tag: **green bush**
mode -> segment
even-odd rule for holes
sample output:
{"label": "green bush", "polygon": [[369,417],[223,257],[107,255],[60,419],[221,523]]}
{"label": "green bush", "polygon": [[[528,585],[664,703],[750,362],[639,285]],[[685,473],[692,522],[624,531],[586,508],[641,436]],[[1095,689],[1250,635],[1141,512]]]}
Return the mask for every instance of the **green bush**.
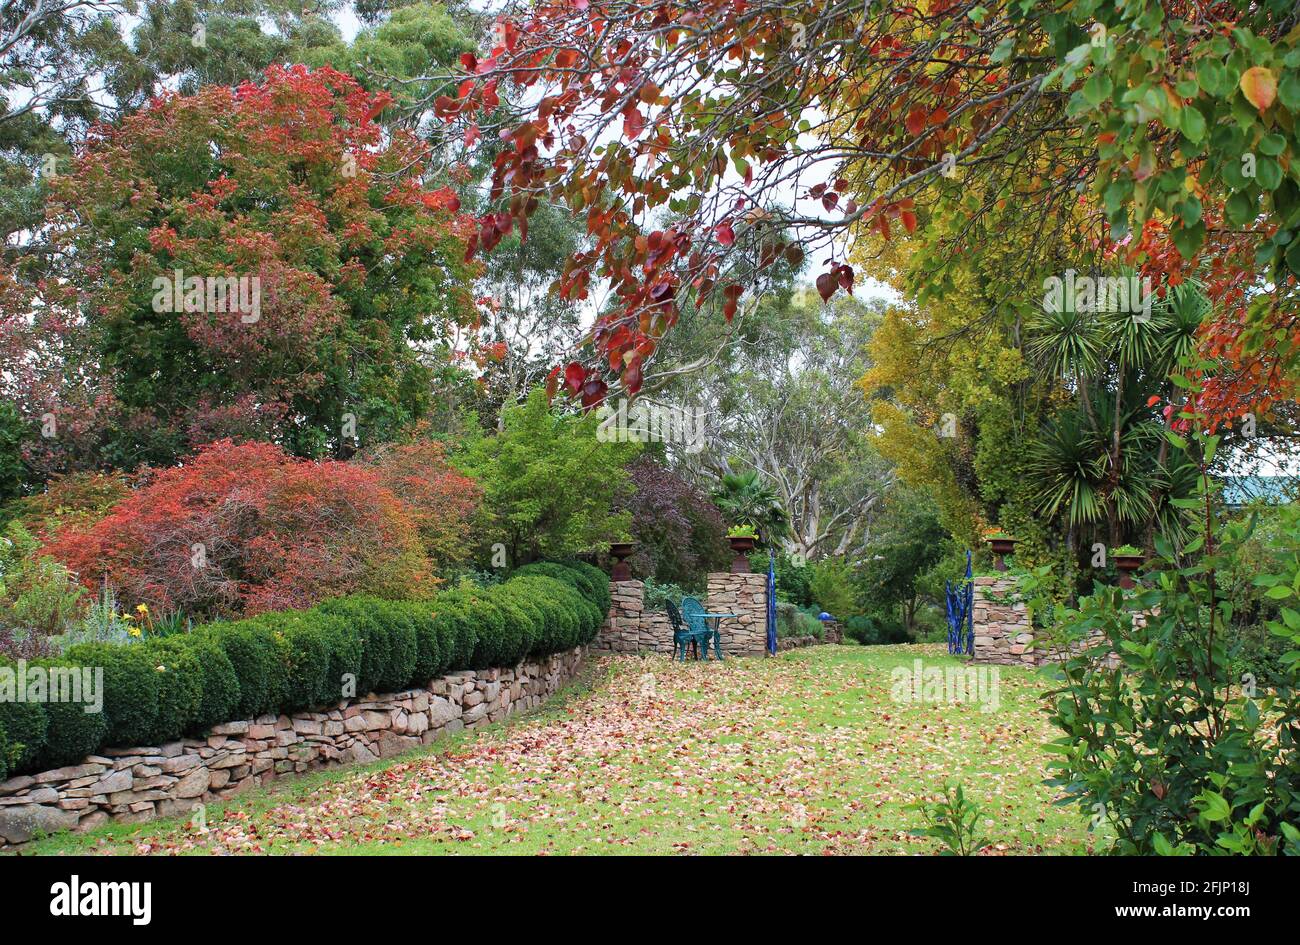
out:
{"label": "green bush", "polygon": [[844,627],[847,636],[863,645],[879,645],[909,642],[909,636],[901,621],[892,613],[886,612],[872,615],[855,615],[846,621]]}
{"label": "green bush", "polygon": [[[177,638],[168,638],[143,644],[139,647],[155,670],[158,692],[158,709],[152,733],[146,741],[150,744],[159,744],[177,739],[191,727],[200,714],[202,703],[203,672],[197,655]],[[116,730],[110,730],[110,737],[116,737]]]}
{"label": "green bush", "polygon": [[438,633],[440,647],[444,657],[444,669],[469,666],[476,648],[479,631],[471,618],[463,595],[458,591],[448,591],[438,595],[433,604],[435,614],[434,623]]}
{"label": "green bush", "polygon": [[[41,750],[29,766],[29,770],[49,769],[77,762],[106,743],[109,730],[109,671],[105,666],[103,681],[104,706],[101,711],[85,711],[89,707],[84,702],[68,701],[48,701],[42,706],[46,720],[45,740]],[[80,671],[82,666],[69,660],[50,659],[30,664],[48,669],[67,668]]]}
{"label": "green bush", "polygon": [[216,724],[236,718],[241,699],[239,682],[233,665],[223,649],[208,635],[195,633],[176,638],[169,638],[160,644],[189,652],[197,661],[200,684],[200,698],[198,708],[186,733],[201,733]]}
{"label": "green bush", "polygon": [[343,698],[345,681],[349,679],[356,681],[361,677],[364,643],[361,635],[343,615],[322,614],[327,618],[320,626],[328,648],[329,662],[320,699],[322,705],[338,701]]}
{"label": "green bush", "polygon": [[360,655],[356,683],[358,695],[379,690],[380,683],[387,676],[394,653],[388,626],[379,619],[377,608],[370,605],[378,603],[380,599],[356,595],[322,602],[316,609],[320,612],[345,619],[360,640]]}
{"label": "green bush", "polygon": [[442,640],[436,617],[436,610],[431,602],[399,602],[414,633],[416,654],[411,679],[413,684],[421,686],[443,672],[450,664],[449,653]]}
{"label": "green bush", "polygon": [[278,706],[276,701],[286,688],[278,648],[265,623],[255,619],[214,625],[197,632],[206,633],[225,654],[233,667],[239,686],[239,699],[235,714],[237,718],[252,718],[273,712]]}
{"label": "green bush", "polygon": [[502,585],[500,591],[496,592],[497,598],[518,608],[526,619],[528,653],[549,652],[554,643],[561,638],[559,631],[559,612],[557,608],[544,606],[530,594],[522,581]]}
{"label": "green bush", "polygon": [[536,562],[517,569],[512,576],[540,575],[557,579],[574,587],[590,601],[594,603],[602,613],[607,613],[611,604],[608,575],[594,566],[584,562],[571,561],[562,564],[557,562]]}
{"label": "green bush", "polygon": [[106,643],[85,643],[70,648],[66,655],[69,662],[88,667],[102,667],[104,707],[108,731],[117,745],[124,746],[148,745],[154,737],[158,720],[160,687],[159,673],[141,645],[118,646]]}
{"label": "green bush", "polygon": [[328,615],[309,611],[301,613],[277,614],[272,638],[276,644],[281,665],[284,669],[283,678],[284,687],[277,702],[279,712],[294,712],[319,705],[328,699],[330,659],[330,636],[325,629],[327,624],[337,619]]}
{"label": "green bush", "polygon": [[578,591],[577,586],[551,577],[536,575],[514,579],[507,587],[516,587],[518,593],[538,602],[546,614],[548,636],[544,645],[536,650],[539,654],[571,648],[590,639],[591,625],[596,613],[596,606]]}
{"label": "green bush", "polygon": [[324,602],[317,608],[320,612],[346,619],[359,634],[362,643],[360,671],[357,682],[357,693],[396,691],[407,687],[414,676],[417,658],[417,644],[415,628],[409,613],[409,602],[396,602],[374,597],[355,595]]}
{"label": "green bush", "polygon": [[[1267,630],[1290,645],[1279,665],[1284,675],[1270,690],[1238,679],[1224,634],[1234,589],[1216,575],[1233,567],[1253,523],[1234,523],[1220,529],[1207,522],[1200,554],[1178,553],[1162,535],[1154,539],[1161,568],[1134,592],[1099,585],[1074,608],[1057,608],[1057,642],[1078,647],[1060,666],[1064,678],[1051,720],[1061,733],[1053,744],[1052,784],[1087,817],[1100,810],[1114,831],[1113,852],[1125,855],[1212,854],[1263,855],[1300,853],[1300,632],[1300,611],[1295,610],[1300,573],[1300,508],[1287,513],[1274,568],[1254,576],[1256,592],[1282,604],[1278,620],[1268,621]],[[1041,606],[1036,582],[1047,576],[1043,567],[1021,584],[1032,607]],[[1098,663],[1113,651],[1120,667],[1111,671]]]}
{"label": "green bush", "polygon": [[691,592],[673,583],[660,583],[649,577],[644,580],[643,604],[646,610],[662,612],[666,610],[666,603],[670,601],[680,608],[681,601],[684,596],[691,596]]}
{"label": "green bush", "polygon": [[82,643],[70,649],[66,660],[45,663],[104,669],[104,712],[87,714],[82,703],[0,703],[0,764],[10,773],[73,763],[103,745],[155,744],[202,732],[220,722],[274,713],[288,713],[333,703],[343,696],[345,677],[355,677],[358,693],[400,691],[454,669],[514,665],[528,658],[569,649],[593,639],[608,612],[609,590],[604,574],[590,565],[541,563],[520,570],[505,583],[482,588],[466,585],[440,592],[433,601],[393,601],[359,595],[327,601],[310,610],[271,613],[141,643]]}
{"label": "green bush", "polygon": [[376,608],[376,614],[379,620],[388,627],[390,651],[389,663],[380,681],[380,692],[394,692],[409,687],[414,678],[418,654],[417,638],[414,624],[409,613],[409,609],[405,604],[391,601],[382,601]]}
{"label": "green bush", "polygon": [[[7,762],[10,771],[20,771],[29,769],[44,748],[47,734],[47,718],[42,704],[13,701],[14,694],[6,694],[5,698],[0,699],[0,729],[4,729],[8,741]],[[16,665],[0,656],[0,666],[16,672]]]}
{"label": "green bush", "polygon": [[523,624],[524,617],[521,612],[498,595],[485,593],[474,602],[474,615],[481,618],[484,624],[492,628],[491,632],[480,634],[470,668],[481,668],[511,664],[518,653],[525,652],[531,640]]}

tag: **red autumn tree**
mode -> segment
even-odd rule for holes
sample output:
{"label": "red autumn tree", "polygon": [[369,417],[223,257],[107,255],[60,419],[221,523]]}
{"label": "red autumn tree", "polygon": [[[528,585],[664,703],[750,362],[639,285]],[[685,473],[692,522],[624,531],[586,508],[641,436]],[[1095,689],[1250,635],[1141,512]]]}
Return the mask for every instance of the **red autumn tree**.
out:
{"label": "red autumn tree", "polygon": [[67,173],[54,180],[48,238],[56,253],[48,270],[25,269],[18,280],[0,278],[0,324],[19,344],[0,343],[0,383],[35,427],[43,414],[53,418],[57,435],[31,438],[28,458],[43,469],[86,465],[85,449],[102,466],[167,465],[198,445],[229,436],[272,439],[296,455],[346,454],[359,445],[382,442],[431,410],[429,350],[454,326],[474,323],[473,266],[463,259],[473,220],[461,215],[454,191],[424,186],[430,151],[411,133],[386,131],[375,119],[389,102],[337,71],[296,66],[269,69],[263,82],[162,97],[118,124],[97,129]]}
{"label": "red autumn tree", "polygon": [[469,548],[470,526],[482,498],[482,491],[476,482],[455,470],[447,461],[445,447],[436,441],[423,440],[407,444],[390,444],[380,448],[366,460],[367,466],[377,472],[381,484],[401,500],[417,529],[424,550],[434,568],[462,560]]}
{"label": "red autumn tree", "polygon": [[[615,375],[630,393],[639,390],[647,362],[685,304],[719,303],[726,318],[772,264],[818,252],[816,286],[824,298],[853,287],[857,275],[845,260],[847,238],[863,233],[917,238],[933,284],[943,284],[945,263],[1004,237],[982,227],[990,208],[1026,207],[1017,240],[1029,246],[1023,271],[1029,275],[1039,215],[1071,220],[1082,203],[1089,225],[1107,233],[1094,243],[1097,257],[1150,221],[1159,222],[1162,245],[1135,261],[1154,272],[1168,250],[1203,273],[1234,241],[1250,244],[1246,259],[1230,254],[1246,296],[1221,295],[1222,323],[1206,327],[1206,355],[1227,358],[1230,372],[1264,351],[1279,368],[1246,366],[1253,383],[1232,386],[1249,399],[1279,396],[1280,375],[1296,374],[1300,337],[1292,328],[1300,245],[1292,236],[1300,211],[1300,180],[1295,173],[1300,109],[1300,50],[1289,7],[1232,0],[1216,4],[1072,4],[946,0],[918,5],[712,0],[634,4],[596,0],[559,0],[499,18],[483,56],[462,56],[466,76],[456,93],[435,101],[435,112],[465,125],[465,141],[492,140],[495,211],[483,217],[473,248],[489,250],[548,199],[584,215],[595,245],[573,255],[557,287],[567,297],[585,297],[594,280],[608,279],[617,299],[592,326],[593,363],[571,363],[551,379],[588,404],[601,400]],[[502,105],[503,89],[528,88],[522,109]],[[1008,293],[1010,304],[1025,303],[1041,276]]]}
{"label": "red autumn tree", "polygon": [[199,617],[237,615],[310,605],[323,598],[358,591],[411,596],[431,590],[435,582],[420,537],[417,519],[399,497],[383,485],[380,471],[347,462],[296,460],[274,445],[263,443],[236,444],[227,440],[208,445],[182,466],[161,471],[88,529],[64,528],[44,549],[71,568],[89,588],[107,579],[127,604],[145,603],[164,611],[178,610]]}

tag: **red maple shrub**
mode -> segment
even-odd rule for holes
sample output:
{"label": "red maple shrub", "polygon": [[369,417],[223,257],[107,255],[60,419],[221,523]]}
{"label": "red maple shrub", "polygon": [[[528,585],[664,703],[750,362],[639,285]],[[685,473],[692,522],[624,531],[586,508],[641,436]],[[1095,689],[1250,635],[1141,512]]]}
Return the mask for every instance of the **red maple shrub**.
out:
{"label": "red maple shrub", "polygon": [[482,490],[475,481],[457,471],[447,462],[445,446],[437,441],[423,440],[408,444],[389,444],[374,452],[367,460],[367,465],[377,473],[383,486],[403,501],[418,532],[423,549],[434,568],[461,561],[467,553],[471,522],[480,505]]}
{"label": "red maple shrub", "polygon": [[[0,258],[0,400],[11,400],[22,423],[21,456],[26,468],[41,474],[80,469],[171,465],[200,445],[226,438],[271,440],[298,456],[351,455],[354,435],[367,446],[393,437],[432,411],[430,354],[417,346],[478,318],[472,285],[481,267],[463,257],[475,220],[460,210],[456,191],[433,181],[431,148],[419,136],[376,120],[392,99],[333,69],[275,65],[259,80],[232,88],[210,84],[190,95],[164,93],[119,121],[94,127],[65,172],[50,180],[45,254],[17,269]],[[355,434],[343,435],[343,413],[355,415]]]}
{"label": "red maple shrub", "polygon": [[419,519],[385,483],[379,469],[345,462],[298,460],[272,444],[219,441],[206,447],[184,465],[159,471],[102,519],[87,528],[65,528],[46,545],[46,551],[77,573],[84,584],[93,587],[106,577],[127,606],[143,602],[165,611],[178,610],[197,617],[248,615],[278,609],[307,607],[326,597],[356,592],[408,597],[429,593],[436,583],[420,537]]}

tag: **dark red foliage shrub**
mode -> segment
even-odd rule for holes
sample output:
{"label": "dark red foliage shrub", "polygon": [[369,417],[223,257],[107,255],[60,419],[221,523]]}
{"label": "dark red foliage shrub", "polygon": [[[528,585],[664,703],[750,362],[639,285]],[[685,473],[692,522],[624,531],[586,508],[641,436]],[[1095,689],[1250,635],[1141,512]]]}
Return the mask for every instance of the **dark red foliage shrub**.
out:
{"label": "dark red foliage shrub", "polygon": [[677,474],[658,463],[653,456],[643,454],[627,467],[636,492],[622,504],[633,516],[631,532],[638,545],[636,554],[629,561],[637,577],[653,577],[656,581],[694,588],[701,586],[708,571],[727,570],[731,559],[725,537],[726,527],[716,506],[705,494]]}
{"label": "dark red foliage shrub", "polygon": [[228,616],[310,605],[326,597],[359,591],[410,596],[432,591],[434,583],[415,520],[374,468],[334,461],[301,461],[266,443],[237,444],[224,439],[206,447],[184,465],[158,472],[101,520],[85,529],[65,528],[47,544],[46,551],[75,571],[86,586],[95,587],[106,576],[127,606],[142,602],[165,611],[179,609],[194,616]]}

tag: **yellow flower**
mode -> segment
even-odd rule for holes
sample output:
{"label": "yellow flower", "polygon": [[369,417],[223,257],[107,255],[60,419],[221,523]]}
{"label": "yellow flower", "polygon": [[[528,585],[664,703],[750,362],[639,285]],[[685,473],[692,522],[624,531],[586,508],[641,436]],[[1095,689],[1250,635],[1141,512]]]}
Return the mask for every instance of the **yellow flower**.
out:
{"label": "yellow flower", "polygon": [[137,638],[141,636],[141,629],[134,627],[128,630],[129,635]]}
{"label": "yellow flower", "polygon": [[147,605],[143,604],[137,605],[136,611],[141,614],[148,614],[149,611]]}

